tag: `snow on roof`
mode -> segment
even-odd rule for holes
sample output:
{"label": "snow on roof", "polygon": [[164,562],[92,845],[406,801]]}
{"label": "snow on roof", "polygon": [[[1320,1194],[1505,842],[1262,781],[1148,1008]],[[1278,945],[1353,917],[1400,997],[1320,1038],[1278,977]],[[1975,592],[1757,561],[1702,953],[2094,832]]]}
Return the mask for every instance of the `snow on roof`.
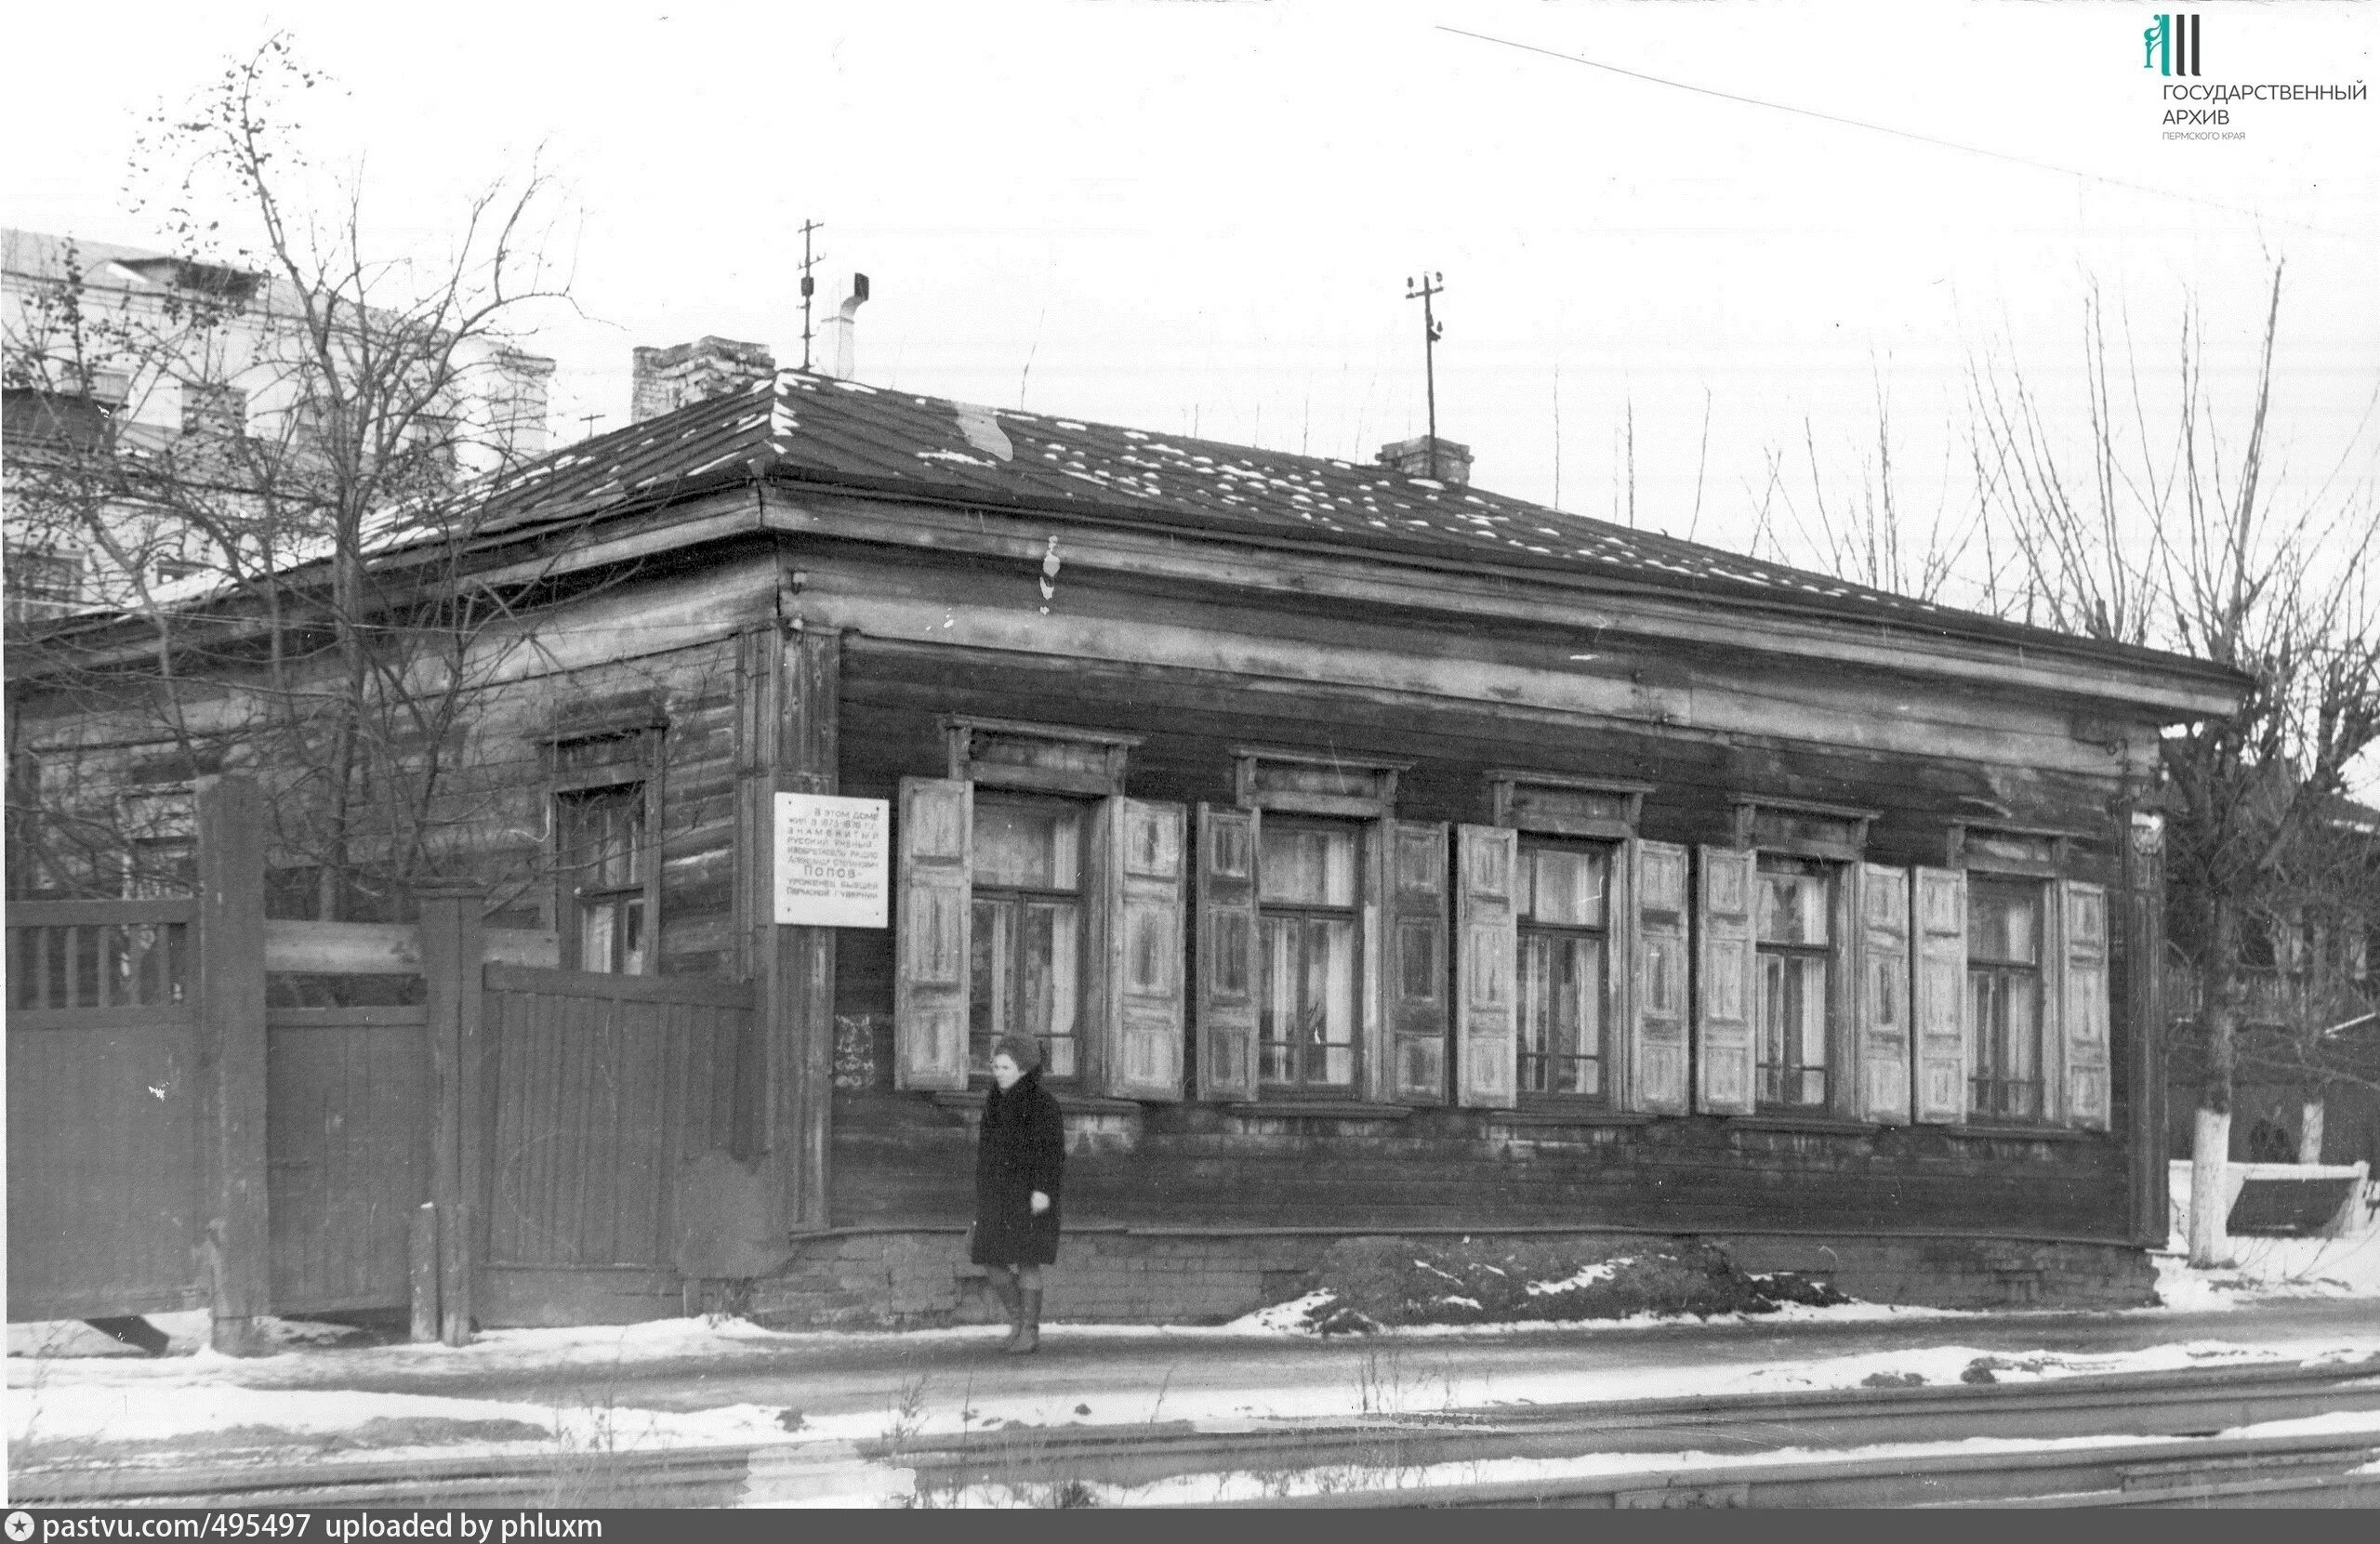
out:
{"label": "snow on roof", "polygon": [[1126,516],[1218,536],[1287,537],[1346,550],[1570,574],[1687,596],[2009,641],[2051,643],[2134,661],[2182,662],[2152,651],[2098,644],[1494,494],[1362,464],[966,403],[895,390],[851,391],[849,383],[790,369],[743,392],[714,398],[577,444],[495,482],[483,533],[585,517],[614,506],[649,506],[753,477],[971,506]]}

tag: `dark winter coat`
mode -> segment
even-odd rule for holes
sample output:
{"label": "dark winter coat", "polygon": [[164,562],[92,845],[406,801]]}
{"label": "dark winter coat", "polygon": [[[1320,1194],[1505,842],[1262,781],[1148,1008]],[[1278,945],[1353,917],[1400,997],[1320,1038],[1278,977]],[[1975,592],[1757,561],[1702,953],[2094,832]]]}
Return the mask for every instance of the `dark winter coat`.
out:
{"label": "dark winter coat", "polygon": [[[980,1127],[976,1171],[977,1214],[971,1253],[972,1262],[986,1265],[1044,1265],[1055,1263],[1060,1230],[1061,1187],[1064,1151],[1063,1117],[1057,1101],[1039,1086],[1038,1068],[1004,1092],[995,1087],[987,1097]],[[1050,1197],[1050,1208],[1037,1216],[1031,1210],[1031,1194],[1038,1190]]]}

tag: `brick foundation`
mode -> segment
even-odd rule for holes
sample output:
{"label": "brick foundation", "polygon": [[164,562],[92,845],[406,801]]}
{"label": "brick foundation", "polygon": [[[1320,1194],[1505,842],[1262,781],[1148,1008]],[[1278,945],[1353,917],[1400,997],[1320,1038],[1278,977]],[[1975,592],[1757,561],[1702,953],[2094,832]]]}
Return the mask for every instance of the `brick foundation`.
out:
{"label": "brick foundation", "polygon": [[[2152,1303],[2155,1272],[2144,1249],[2113,1244],[1985,1237],[1914,1236],[1837,1238],[1744,1234],[1712,1238],[1749,1272],[1793,1271],[1823,1279],[1860,1300],[1966,1309],[2021,1307],[2103,1309]],[[1198,1233],[1088,1228],[1069,1233],[1047,1277],[1046,1317],[1075,1322],[1219,1324],[1307,1290],[1324,1252],[1342,1235],[1327,1233]],[[774,1327],[917,1327],[991,1321],[998,1315],[979,1269],[966,1263],[959,1230],[851,1231],[805,1240],[781,1272],[708,1295]],[[1600,1232],[1567,1235],[1599,1246],[1634,1235]],[[1557,1242],[1564,1234],[1531,1232],[1535,1243]]]}

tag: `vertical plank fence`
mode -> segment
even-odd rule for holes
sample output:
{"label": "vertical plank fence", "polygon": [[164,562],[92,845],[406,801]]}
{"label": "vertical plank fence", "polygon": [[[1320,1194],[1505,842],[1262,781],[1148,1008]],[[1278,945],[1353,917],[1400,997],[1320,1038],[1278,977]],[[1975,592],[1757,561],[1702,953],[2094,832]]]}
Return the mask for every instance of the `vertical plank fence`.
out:
{"label": "vertical plank fence", "polygon": [[[681,1313],[681,1238],[701,1159],[734,1152],[756,1126],[755,990],[748,981],[561,971],[552,934],[483,930],[479,889],[423,891],[417,925],[268,921],[263,915],[261,802],[254,785],[231,777],[202,780],[197,796],[200,894],[191,898],[10,903],[6,915],[10,1318],[97,1318],[208,1307],[218,1350],[254,1351],[261,1315],[411,1308],[416,1335],[463,1343],[476,1325],[624,1321]],[[267,978],[272,973],[419,977],[419,1002],[380,1007],[268,1007]]]}
{"label": "vertical plank fence", "polygon": [[744,1089],[737,1076],[739,1050],[752,1031],[752,986],[739,980],[609,975],[489,964],[484,972],[483,1037],[488,1073],[485,1251],[479,1274],[483,1322],[512,1325],[623,1322],[681,1313],[677,1258],[683,1186],[704,1155],[733,1149]]}
{"label": "vertical plank fence", "polygon": [[205,1304],[201,1256],[205,1220],[199,1156],[198,904],[193,898],[15,903],[7,911],[8,1304],[11,1319],[76,1318],[182,1310]]}

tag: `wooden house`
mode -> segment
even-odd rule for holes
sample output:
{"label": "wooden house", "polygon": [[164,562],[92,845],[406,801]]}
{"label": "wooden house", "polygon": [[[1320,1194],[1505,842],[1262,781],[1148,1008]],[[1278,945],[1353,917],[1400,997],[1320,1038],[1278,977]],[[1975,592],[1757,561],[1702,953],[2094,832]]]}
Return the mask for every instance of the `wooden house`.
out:
{"label": "wooden house", "polygon": [[[1067,1231],[1050,1310],[1062,1317],[1228,1317],[1289,1288],[1333,1240],[1362,1234],[1691,1235],[1725,1241],[1747,1267],[1818,1269],[1858,1295],[1916,1302],[2142,1302],[2165,1228],[2158,742],[2162,727],[2232,710],[2243,680],[2185,657],[2065,637],[1483,492],[1459,445],[1410,443],[1363,465],[946,401],[787,371],[570,447],[504,483],[475,541],[481,583],[535,576],[540,600],[469,723],[473,796],[496,806],[453,855],[490,887],[489,925],[554,930],[567,970],[749,980],[755,1002],[715,1160],[688,1168],[668,1255],[613,1280],[606,1313],[676,1312],[686,1281],[780,1322],[923,1322],[975,1311],[959,1254],[990,1038],[1036,1034],[1068,1122]],[[781,791],[885,800],[892,818],[889,926],[826,929],[774,921],[771,812]],[[554,1271],[636,1265],[565,1241]],[[530,1294],[496,1319],[585,1313]],[[515,1155],[493,1154],[497,1212]]]}

